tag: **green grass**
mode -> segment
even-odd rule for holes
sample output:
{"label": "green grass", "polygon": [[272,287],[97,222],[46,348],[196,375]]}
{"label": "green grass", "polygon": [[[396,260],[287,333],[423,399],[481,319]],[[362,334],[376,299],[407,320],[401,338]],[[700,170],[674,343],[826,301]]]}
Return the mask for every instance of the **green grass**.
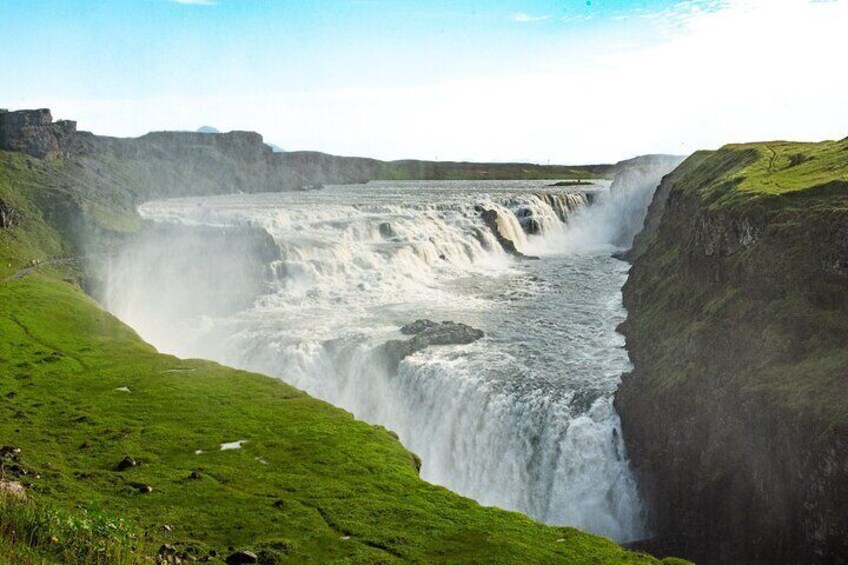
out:
{"label": "green grass", "polygon": [[[315,399],[275,379],[198,360],[183,360],[159,353],[95,303],[75,283],[84,274],[65,264],[35,269],[23,278],[0,281],[0,445],[19,446],[31,505],[0,505],[0,561],[20,563],[96,562],[96,549],[102,544],[115,563],[131,563],[165,542],[199,557],[214,549],[226,556],[230,547],[260,551],[265,562],[364,563],[656,563],[652,557],[627,551],[608,540],[568,528],[543,526],[520,514],[485,507],[418,478],[414,458],[388,430],[355,420],[349,413]],[[0,198],[21,212],[21,223],[11,230],[0,230],[0,280],[27,265],[32,258],[45,260],[75,252],[67,235],[78,222],[94,222],[94,234],[124,225],[124,221],[97,223],[99,215],[85,213],[92,205],[107,206],[102,196],[86,201],[86,189],[67,175],[66,164],[51,165],[0,151]],[[114,467],[127,454],[143,464],[120,472]],[[220,443],[246,439],[241,449],[221,451]],[[119,206],[103,218],[124,217]],[[152,486],[152,492],[140,493],[137,485]],[[65,218],[60,211],[83,216]]]}
{"label": "green grass", "polygon": [[[34,498],[67,509],[93,503],[153,533],[170,524],[174,531],[158,538],[201,553],[276,543],[301,560],[316,562],[470,561],[511,563],[595,560],[599,563],[651,563],[649,558],[627,553],[611,542],[564,528],[545,527],[517,514],[489,509],[418,479],[412,457],[388,431],[356,421],[349,414],[272,379],[197,360],[182,360],[157,353],[71,285],[39,275],[0,286],[0,335],[1,396],[7,400],[0,407],[0,441],[22,448],[23,466],[41,475],[29,490]],[[120,472],[113,469],[126,453],[142,461],[141,466]],[[247,439],[241,450],[220,451],[220,443]],[[153,486],[153,493],[139,494],[133,483]],[[189,478],[196,469],[201,478]]]}
{"label": "green grass", "polygon": [[609,165],[583,166],[543,165],[520,163],[480,163],[421,161],[407,160],[403,161],[381,162],[375,180],[544,180],[560,178],[579,179],[589,179],[606,178],[613,167]]}
{"label": "green grass", "polygon": [[778,195],[807,190],[835,183],[848,183],[848,138],[838,141],[826,141],[815,143],[786,142],[782,141],[727,145],[704,160],[705,151],[689,162],[686,174],[678,174],[682,186],[691,189],[696,189],[706,194],[713,192],[728,194],[724,187],[733,184],[735,195]]}
{"label": "green grass", "polygon": [[155,549],[148,546],[144,534],[136,531],[123,519],[92,506],[69,512],[27,501],[22,501],[0,494],[0,563],[72,563],[84,565],[132,565],[144,562],[144,556],[155,553]]}

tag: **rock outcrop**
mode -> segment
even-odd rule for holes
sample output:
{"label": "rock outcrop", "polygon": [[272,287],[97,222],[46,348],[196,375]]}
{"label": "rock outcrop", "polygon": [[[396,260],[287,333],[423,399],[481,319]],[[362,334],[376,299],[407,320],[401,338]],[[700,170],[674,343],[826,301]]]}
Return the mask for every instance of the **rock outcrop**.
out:
{"label": "rock outcrop", "polygon": [[506,253],[521,259],[538,259],[538,257],[530,256],[524,254],[518,249],[514,241],[505,234],[500,224],[499,218],[499,214],[497,210],[479,207],[479,212],[483,221],[490,230],[498,243]]}
{"label": "rock outcrop", "polygon": [[9,229],[15,226],[18,222],[20,218],[20,214],[10,205],[1,199],[0,200],[0,229]]}
{"label": "rock outcrop", "polygon": [[450,321],[437,322],[421,319],[401,327],[401,333],[414,336],[409,340],[391,340],[379,347],[380,353],[388,369],[396,369],[399,363],[406,357],[431,346],[442,345],[460,345],[469,344],[484,337],[483,331],[464,324]]}
{"label": "rock outcrop", "polygon": [[68,120],[62,120],[54,123],[49,109],[37,109],[39,110],[7,111],[0,111],[0,149],[11,151],[20,151],[39,158],[53,158],[71,152],[76,131],[76,122]]}
{"label": "rock outcrop", "polygon": [[[615,401],[628,451],[650,511],[655,538],[647,548],[689,558],[698,563],[848,564],[848,332],[848,142],[822,144],[754,144],[695,154],[663,181],[652,202],[646,223],[629,256],[635,261],[622,295],[630,316],[622,326],[635,370],[624,378]],[[793,166],[792,154],[811,153],[811,158]]]}

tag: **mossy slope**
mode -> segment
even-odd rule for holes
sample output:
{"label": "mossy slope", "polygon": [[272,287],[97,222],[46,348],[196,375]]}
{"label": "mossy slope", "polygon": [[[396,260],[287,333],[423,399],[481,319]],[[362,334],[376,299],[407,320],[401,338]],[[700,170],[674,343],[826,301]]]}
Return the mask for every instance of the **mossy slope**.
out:
{"label": "mossy slope", "polygon": [[[84,187],[56,185],[64,176],[62,163],[50,164],[17,155],[0,154],[0,198],[20,212],[20,224],[0,232],[0,442],[21,448],[23,466],[41,477],[31,479],[30,496],[39,503],[72,511],[80,505],[115,513],[148,532],[140,552],[166,541],[203,555],[210,549],[270,547],[279,557],[301,562],[653,563],[654,558],[626,551],[610,541],[570,529],[543,526],[519,514],[484,507],[418,478],[412,455],[387,430],[356,421],[350,414],[317,400],[277,380],[199,360],[183,360],[157,353],[130,329],[99,308],[76,284],[80,274],[70,263],[45,264],[19,278],[8,278],[36,259],[44,261],[73,254],[73,247],[63,236],[68,218],[56,216],[56,210],[91,210]],[[0,544],[0,553],[38,562],[42,554],[5,541]],[[127,453],[143,464],[120,472],[114,467]],[[221,451],[220,443],[247,440],[240,449]],[[91,222],[98,215],[84,214],[72,220]],[[138,485],[152,486],[152,492],[141,494]]]}

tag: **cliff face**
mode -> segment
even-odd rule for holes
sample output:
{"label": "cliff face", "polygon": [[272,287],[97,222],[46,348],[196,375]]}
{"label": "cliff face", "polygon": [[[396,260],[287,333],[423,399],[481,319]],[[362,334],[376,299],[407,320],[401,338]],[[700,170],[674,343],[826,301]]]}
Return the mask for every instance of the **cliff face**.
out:
{"label": "cliff face", "polygon": [[726,147],[714,153],[696,153],[663,181],[652,202],[646,223],[629,256],[635,261],[623,295],[630,315],[622,327],[635,368],[625,379],[615,399],[628,449],[651,511],[657,551],[682,555],[702,563],[848,563],[848,206],[848,140],[815,144],[776,143]]}
{"label": "cliff face", "polygon": [[67,120],[53,122],[52,115],[48,109],[11,112],[0,110],[0,149],[11,151],[19,151],[41,158],[54,158],[71,149],[76,131],[76,122]]}

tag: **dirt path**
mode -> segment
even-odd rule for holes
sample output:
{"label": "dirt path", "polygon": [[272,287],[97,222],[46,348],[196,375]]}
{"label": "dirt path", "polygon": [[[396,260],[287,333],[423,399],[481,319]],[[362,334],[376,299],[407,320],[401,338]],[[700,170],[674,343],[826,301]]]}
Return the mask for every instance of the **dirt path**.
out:
{"label": "dirt path", "polygon": [[13,280],[18,280],[23,278],[40,267],[64,264],[69,264],[83,259],[83,257],[79,256],[77,257],[69,257],[52,259],[40,262],[20,270],[9,276],[0,280],[1,285]]}

